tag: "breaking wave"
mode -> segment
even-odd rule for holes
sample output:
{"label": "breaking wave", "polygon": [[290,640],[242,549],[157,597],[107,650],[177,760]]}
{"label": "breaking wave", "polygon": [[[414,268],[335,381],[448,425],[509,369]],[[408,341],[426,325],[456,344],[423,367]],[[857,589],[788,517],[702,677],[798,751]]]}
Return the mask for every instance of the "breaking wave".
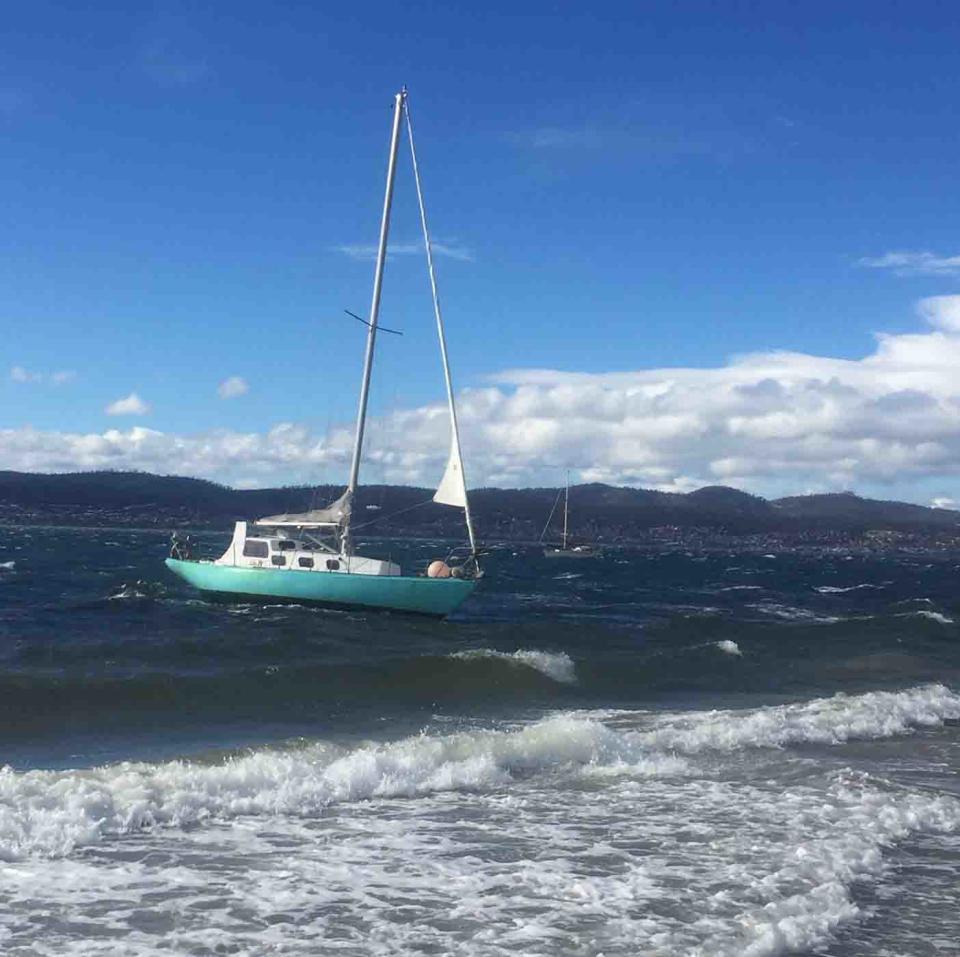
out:
{"label": "breaking wave", "polygon": [[[85,771],[0,771],[0,859],[14,860],[26,856],[63,856],[80,846],[114,835],[160,826],[176,827],[246,815],[314,815],[331,805],[377,798],[413,797],[444,791],[481,789],[505,785],[515,778],[564,765],[620,760],[624,752],[623,736],[593,721],[558,716],[514,732],[490,731],[441,736],[422,735],[387,744],[372,744],[349,751],[322,741],[297,750],[265,749],[214,765],[179,761],[157,764],[129,762]],[[652,775],[679,773],[685,763],[669,755],[652,755],[639,763]]]}
{"label": "breaking wave", "polygon": [[939,623],[945,625],[950,625],[955,623],[953,619],[939,612],[927,610],[918,610],[909,614],[916,617],[922,617]]}
{"label": "breaking wave", "polygon": [[852,696],[841,693],[830,698],[747,711],[717,711],[665,716],[655,719],[655,729],[641,735],[651,748],[694,754],[709,750],[729,751],[746,747],[782,748],[787,745],[805,743],[838,744],[855,739],[866,740],[893,737],[921,727],[940,727],[945,720],[960,718],[960,696],[941,685],[935,684],[898,692],[873,692]]}
{"label": "breaking wave", "polygon": [[877,692],[746,711],[720,711],[658,716],[638,715],[646,724],[631,730],[617,730],[590,716],[563,714],[513,730],[472,731],[451,735],[420,735],[388,743],[374,743],[349,749],[324,741],[293,749],[266,748],[215,763],[176,761],[162,763],[128,762],[89,770],[16,772],[7,767],[0,772],[0,859],[65,856],[78,846],[95,843],[107,837],[155,827],[178,827],[248,815],[313,816],[331,805],[382,798],[412,798],[447,791],[487,790],[544,773],[581,769],[591,775],[628,771],[632,776],[661,777],[694,773],[688,760],[699,753],[811,743],[837,744],[854,738],[886,738],[960,717],[960,697],[939,684],[898,692]]}
{"label": "breaking wave", "polygon": [[571,684],[576,681],[575,662],[565,653],[555,653],[533,650],[520,650],[510,653],[487,649],[472,650],[452,653],[449,657],[454,659],[465,660],[491,659],[531,668],[545,675],[558,683]]}

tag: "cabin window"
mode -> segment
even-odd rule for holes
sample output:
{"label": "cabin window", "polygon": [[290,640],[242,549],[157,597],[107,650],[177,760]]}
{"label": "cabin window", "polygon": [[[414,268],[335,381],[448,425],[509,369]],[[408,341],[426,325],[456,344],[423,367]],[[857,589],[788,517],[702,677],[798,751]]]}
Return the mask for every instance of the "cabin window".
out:
{"label": "cabin window", "polygon": [[273,555],[271,558],[271,563],[276,566],[286,566],[286,557],[282,555]]}
{"label": "cabin window", "polygon": [[304,568],[314,568],[314,561],[312,557],[304,557],[300,556],[298,560],[299,567]]}
{"label": "cabin window", "polygon": [[249,539],[244,542],[243,554],[245,557],[260,558],[266,558],[268,555],[268,546],[266,541],[260,540]]}
{"label": "cabin window", "polygon": [[280,551],[286,551],[295,550],[296,546],[295,542],[291,540],[281,540],[275,543],[275,550]]}
{"label": "cabin window", "polygon": [[334,571],[339,570],[340,566],[340,562],[336,559],[328,559],[326,562],[326,566],[327,570]]}

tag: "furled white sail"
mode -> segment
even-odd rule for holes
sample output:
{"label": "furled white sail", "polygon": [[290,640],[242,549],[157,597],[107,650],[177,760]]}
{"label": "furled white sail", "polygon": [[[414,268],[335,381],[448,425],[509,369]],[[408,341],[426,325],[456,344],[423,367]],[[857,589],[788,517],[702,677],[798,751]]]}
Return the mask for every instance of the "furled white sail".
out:
{"label": "furled white sail", "polygon": [[334,502],[325,508],[319,509],[313,509],[299,513],[285,513],[264,517],[257,520],[256,524],[270,526],[302,527],[340,525],[346,524],[349,520],[351,510],[352,492],[348,489]]}
{"label": "furled white sail", "polygon": [[459,445],[456,434],[452,437],[450,453],[444,474],[434,496],[432,501],[442,504],[464,508],[468,506]]}

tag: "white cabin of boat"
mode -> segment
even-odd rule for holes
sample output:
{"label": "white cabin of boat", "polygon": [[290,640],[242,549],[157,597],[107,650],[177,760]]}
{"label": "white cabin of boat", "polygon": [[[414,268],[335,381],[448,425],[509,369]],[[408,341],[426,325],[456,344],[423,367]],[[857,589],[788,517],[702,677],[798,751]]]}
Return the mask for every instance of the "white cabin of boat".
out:
{"label": "white cabin of boat", "polygon": [[[245,521],[237,521],[235,525],[233,537],[224,554],[211,564],[247,568],[273,568],[309,572],[343,573],[382,576],[398,576],[402,574],[400,566],[393,562],[356,555],[345,555],[325,542],[322,535],[295,529],[286,530],[275,527],[252,525]],[[336,525],[331,523],[329,531],[335,531]],[[317,532],[323,531],[323,527],[317,527]]]}

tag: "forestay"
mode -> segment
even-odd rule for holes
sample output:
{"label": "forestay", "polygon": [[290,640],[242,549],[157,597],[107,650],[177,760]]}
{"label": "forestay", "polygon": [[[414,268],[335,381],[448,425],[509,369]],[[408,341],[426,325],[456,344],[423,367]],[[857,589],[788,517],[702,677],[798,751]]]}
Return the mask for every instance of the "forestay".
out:
{"label": "forestay", "polygon": [[422,228],[444,374],[451,424],[451,446],[446,468],[434,497],[434,502],[463,508],[471,550],[476,556],[476,545],[466,488],[454,393],[432,253],[432,244],[430,238],[408,103],[404,96],[404,109]]}

